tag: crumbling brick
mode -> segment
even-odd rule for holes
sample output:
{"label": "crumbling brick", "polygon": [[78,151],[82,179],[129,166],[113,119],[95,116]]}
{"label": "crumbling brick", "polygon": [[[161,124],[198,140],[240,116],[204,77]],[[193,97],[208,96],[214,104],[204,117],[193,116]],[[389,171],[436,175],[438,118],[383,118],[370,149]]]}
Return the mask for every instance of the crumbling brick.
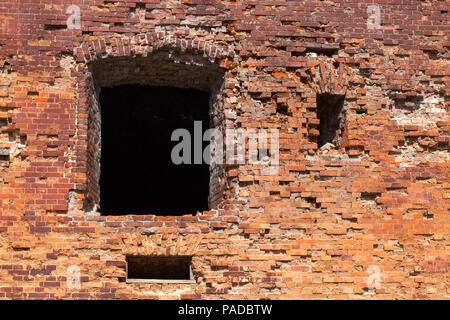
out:
{"label": "crumbling brick", "polygon": [[[448,299],[448,266],[450,190],[449,171],[449,118],[450,76],[447,1],[380,2],[381,23],[378,29],[367,28],[367,8],[374,1],[280,1],[272,5],[262,1],[178,1],[174,0],[58,1],[11,2],[0,0],[0,299],[206,299],[363,299]],[[212,100],[212,123],[216,128],[279,129],[280,165],[277,174],[265,175],[257,164],[219,166],[212,169],[210,210],[181,216],[141,215],[99,215],[99,144],[98,88],[123,84],[160,85],[208,90]],[[195,283],[179,284],[126,283],[126,256],[191,257]],[[319,95],[338,96],[343,98],[336,138],[323,144],[320,125],[325,125],[316,102]],[[67,8],[72,5],[80,7],[80,26],[69,27]],[[380,287],[367,285],[371,271],[379,270]]]}

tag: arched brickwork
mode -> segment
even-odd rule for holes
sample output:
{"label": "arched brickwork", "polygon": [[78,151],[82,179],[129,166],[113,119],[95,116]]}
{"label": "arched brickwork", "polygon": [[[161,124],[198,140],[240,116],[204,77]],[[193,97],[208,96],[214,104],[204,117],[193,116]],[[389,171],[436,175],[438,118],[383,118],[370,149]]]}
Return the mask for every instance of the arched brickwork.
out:
{"label": "arched brickwork", "polygon": [[74,48],[74,55],[78,62],[89,62],[110,57],[130,56],[134,57],[139,56],[145,57],[159,50],[164,49],[173,50],[181,52],[191,52],[198,56],[202,56],[213,62],[217,61],[223,68],[229,68],[232,60],[236,56],[233,49],[228,45],[220,44],[210,41],[198,39],[187,39],[167,31],[160,32],[151,32],[142,34],[138,34],[132,37],[124,36],[117,37],[113,36],[109,36],[83,42],[78,46]]}

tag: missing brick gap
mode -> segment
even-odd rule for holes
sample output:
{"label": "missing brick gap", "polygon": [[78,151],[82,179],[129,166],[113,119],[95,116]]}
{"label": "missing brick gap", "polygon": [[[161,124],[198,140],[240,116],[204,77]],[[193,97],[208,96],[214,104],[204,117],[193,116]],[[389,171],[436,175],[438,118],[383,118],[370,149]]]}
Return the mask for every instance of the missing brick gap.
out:
{"label": "missing brick gap", "polygon": [[337,53],[338,49],[339,48],[329,48],[313,45],[311,46],[306,48],[305,51],[308,55],[314,54],[317,55],[325,56],[331,58]]}
{"label": "missing brick gap", "polygon": [[66,25],[61,25],[45,24],[44,26],[44,30],[52,31],[59,30],[65,30],[67,28]]}
{"label": "missing brick gap", "polygon": [[139,9],[145,9],[146,7],[145,3],[136,3],[136,8]]}
{"label": "missing brick gap", "polygon": [[278,103],[276,109],[277,113],[284,115],[291,116],[292,116],[292,112],[291,114],[288,110],[288,105],[284,103]]}
{"label": "missing brick gap", "polygon": [[315,207],[315,208],[319,208],[321,207],[320,203],[317,202],[315,197],[304,197],[303,199],[308,203],[309,203]]}
{"label": "missing brick gap", "polygon": [[104,1],[104,5],[107,6],[114,6],[118,4],[118,1]]}
{"label": "missing brick gap", "polygon": [[434,219],[434,214],[430,213],[426,208],[423,213],[423,219],[426,220],[430,220]]}
{"label": "missing brick gap", "polygon": [[239,186],[245,188],[243,187],[248,187],[253,185],[254,184],[256,183],[253,181],[239,181]]}
{"label": "missing brick gap", "polygon": [[30,251],[30,248],[28,247],[13,247],[13,249],[12,247],[13,251]]}

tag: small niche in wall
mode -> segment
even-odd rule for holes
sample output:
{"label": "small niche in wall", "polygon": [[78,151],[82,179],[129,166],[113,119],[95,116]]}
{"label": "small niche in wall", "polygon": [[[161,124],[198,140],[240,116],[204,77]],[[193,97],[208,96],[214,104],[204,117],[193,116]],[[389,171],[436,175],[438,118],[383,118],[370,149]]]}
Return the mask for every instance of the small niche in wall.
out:
{"label": "small niche in wall", "polygon": [[192,256],[126,256],[127,266],[127,282],[156,283],[195,283],[192,271],[191,264]]}

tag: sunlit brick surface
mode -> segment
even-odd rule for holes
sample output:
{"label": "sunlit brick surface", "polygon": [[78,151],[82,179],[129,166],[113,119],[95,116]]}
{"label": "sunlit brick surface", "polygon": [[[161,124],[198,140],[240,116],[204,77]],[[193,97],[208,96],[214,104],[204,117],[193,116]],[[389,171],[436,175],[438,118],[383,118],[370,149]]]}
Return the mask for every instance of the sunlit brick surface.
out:
{"label": "sunlit brick surface", "polygon": [[[10,1],[0,0],[0,299],[178,299],[183,298],[228,299],[449,299],[449,278],[449,107],[450,85],[448,1],[317,1],[115,0]],[[246,164],[212,168],[209,212],[186,212],[185,216],[132,215],[114,216],[100,215],[98,183],[100,149],[98,88],[126,84],[159,85],[207,90],[211,93],[212,123],[216,128],[279,129],[280,165],[277,175],[262,174],[261,165]],[[126,283],[126,255],[169,256],[192,256],[192,270],[196,283]],[[319,149],[317,143],[320,134],[316,100],[318,95],[331,96],[345,95],[335,140]],[[68,6],[79,6],[81,27],[68,29]],[[132,164],[133,151],[117,146],[125,169]],[[367,6],[379,5],[380,26],[374,29]],[[74,267],[79,269],[79,286],[68,280]]]}

